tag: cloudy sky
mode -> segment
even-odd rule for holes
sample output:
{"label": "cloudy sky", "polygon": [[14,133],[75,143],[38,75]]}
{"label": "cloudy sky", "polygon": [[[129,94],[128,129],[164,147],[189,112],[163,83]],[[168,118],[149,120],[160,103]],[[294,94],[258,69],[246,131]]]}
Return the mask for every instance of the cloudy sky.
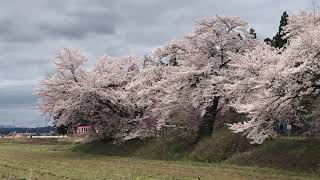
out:
{"label": "cloudy sky", "polygon": [[26,1],[10,0],[1,0],[0,5],[0,125],[10,125],[14,119],[17,126],[33,127],[45,125],[44,118],[40,117],[37,111],[37,97],[33,95],[40,78],[53,71],[51,62],[57,50],[64,47],[79,48],[89,58],[91,65],[97,56],[105,54],[116,56],[120,55],[133,54],[143,55],[158,46],[173,38],[179,38],[185,33],[191,31],[194,21],[204,16],[227,15],[239,16],[246,20],[256,29],[259,38],[272,37],[277,30],[282,12],[286,9],[289,14],[312,7],[312,0],[196,0],[85,0],[30,0]]}

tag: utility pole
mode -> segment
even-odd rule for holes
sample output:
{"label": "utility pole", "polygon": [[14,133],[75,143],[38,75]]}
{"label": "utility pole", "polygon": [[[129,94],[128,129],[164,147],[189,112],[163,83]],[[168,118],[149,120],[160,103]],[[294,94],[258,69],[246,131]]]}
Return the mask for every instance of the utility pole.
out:
{"label": "utility pole", "polygon": [[37,131],[37,135],[40,135],[39,130],[39,122],[35,123],[37,124],[36,127],[37,125],[36,129]]}
{"label": "utility pole", "polygon": [[45,118],[45,125],[44,130],[45,132],[43,133],[49,134],[50,132],[48,129],[48,120],[49,119]]}
{"label": "utility pole", "polygon": [[13,127],[13,133],[15,130],[15,120],[12,120],[12,127],[13,125],[12,129]]}

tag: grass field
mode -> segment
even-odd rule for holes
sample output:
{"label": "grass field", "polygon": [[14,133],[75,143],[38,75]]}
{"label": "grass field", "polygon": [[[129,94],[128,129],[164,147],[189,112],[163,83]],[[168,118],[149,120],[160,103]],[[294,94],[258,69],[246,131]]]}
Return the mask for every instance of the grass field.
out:
{"label": "grass field", "polygon": [[308,174],[292,172],[267,168],[250,167],[236,166],[224,164],[214,164],[174,161],[162,161],[123,157],[87,154],[73,151],[74,144],[51,141],[20,141],[0,140],[0,179],[37,179],[41,180],[52,179],[145,179],[199,179],[203,180],[212,179],[230,179],[234,180],[243,179],[318,179],[319,176]]}

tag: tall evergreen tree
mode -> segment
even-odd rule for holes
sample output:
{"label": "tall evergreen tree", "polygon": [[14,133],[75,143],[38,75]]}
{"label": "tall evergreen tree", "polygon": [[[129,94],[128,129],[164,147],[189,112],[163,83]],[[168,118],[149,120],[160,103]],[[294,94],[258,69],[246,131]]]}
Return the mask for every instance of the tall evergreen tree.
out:
{"label": "tall evergreen tree", "polygon": [[284,11],[281,17],[279,29],[277,33],[273,38],[272,40],[269,38],[268,38],[264,40],[267,44],[271,44],[271,46],[278,48],[285,48],[288,42],[286,38],[285,37],[286,33],[283,32],[284,28],[288,23],[288,18],[289,16],[286,11]]}
{"label": "tall evergreen tree", "polygon": [[249,34],[251,34],[255,40],[257,37],[257,35],[254,28],[250,28]]}
{"label": "tall evergreen tree", "polygon": [[272,45],[272,39],[268,38],[267,37],[264,41],[266,44],[271,45]]}

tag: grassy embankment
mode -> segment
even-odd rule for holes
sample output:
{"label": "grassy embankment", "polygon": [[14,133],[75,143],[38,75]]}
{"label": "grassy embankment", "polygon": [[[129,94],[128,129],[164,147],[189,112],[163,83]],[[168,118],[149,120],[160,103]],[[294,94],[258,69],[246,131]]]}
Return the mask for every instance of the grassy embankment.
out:
{"label": "grassy embankment", "polygon": [[[115,145],[105,142],[96,143],[87,145],[82,145],[63,142],[37,140],[35,141],[14,141],[0,140],[0,179],[121,179],[199,179],[243,179],[319,179],[320,149],[320,139],[284,138],[266,142],[263,146],[255,147],[241,145],[243,139],[225,134],[227,132],[221,132],[221,138],[217,138],[219,134],[214,137],[205,139],[196,145],[190,146],[194,141],[184,141],[172,139],[149,141],[130,142],[120,145]],[[217,163],[205,163],[204,161],[216,162]],[[193,161],[202,161],[204,162],[191,162]],[[172,161],[163,161],[164,159]],[[234,143],[234,139],[238,142]]]}
{"label": "grassy embankment", "polygon": [[220,163],[232,165],[256,167],[266,167],[283,170],[295,172],[309,173],[318,175],[320,180],[320,138],[284,137],[266,141],[263,145],[251,145],[245,137],[232,133],[228,130],[223,129],[217,132],[211,137],[206,138],[195,144],[193,139],[188,138],[182,139],[176,138],[159,138],[155,140],[130,142],[118,145],[114,145],[108,142],[101,142],[77,146],[73,149],[78,152],[83,152],[88,154],[129,157],[137,157],[145,159],[167,160],[174,161],[186,161],[210,163]]}

